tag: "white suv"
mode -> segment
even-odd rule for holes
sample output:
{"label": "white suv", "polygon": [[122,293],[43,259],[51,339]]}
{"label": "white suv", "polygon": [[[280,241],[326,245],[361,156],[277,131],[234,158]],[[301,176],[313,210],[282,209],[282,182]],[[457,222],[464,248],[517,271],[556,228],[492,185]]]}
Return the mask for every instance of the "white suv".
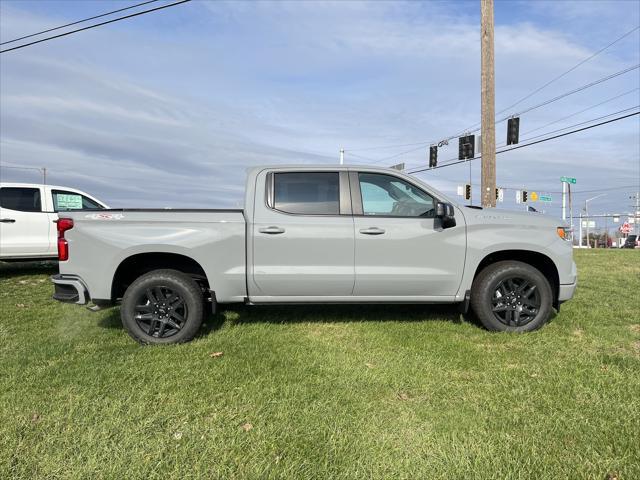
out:
{"label": "white suv", "polygon": [[64,211],[88,209],[105,209],[107,205],[86,193],[73,188],[38,184],[10,183],[0,183],[0,260],[21,260],[57,258],[57,232],[55,223],[58,218],[57,212]]}

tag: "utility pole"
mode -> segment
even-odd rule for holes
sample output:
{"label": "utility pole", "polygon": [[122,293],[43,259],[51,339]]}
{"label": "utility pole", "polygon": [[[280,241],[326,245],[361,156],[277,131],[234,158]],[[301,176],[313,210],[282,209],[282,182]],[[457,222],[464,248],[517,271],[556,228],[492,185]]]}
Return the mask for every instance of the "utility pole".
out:
{"label": "utility pole", "polygon": [[632,207],[635,207],[633,214],[634,222],[634,233],[637,228],[640,232],[640,191],[633,196],[628,197],[631,199],[635,199],[635,206],[632,205]]}
{"label": "utility pole", "polygon": [[562,181],[562,217],[563,221],[566,221],[566,200],[567,186],[567,182]]}
{"label": "utility pole", "polygon": [[47,183],[46,177],[47,175],[47,171],[46,167],[44,167],[42,168],[43,180],[43,184],[46,185]]}
{"label": "utility pole", "polygon": [[344,150],[342,147],[340,150],[340,165],[343,165],[344,163]]}
{"label": "utility pole", "polygon": [[481,176],[481,206],[486,207],[496,207],[496,201],[494,192],[496,187],[495,140],[495,88],[494,65],[494,0],[480,0],[481,6],[481,143],[481,165],[482,169]]}

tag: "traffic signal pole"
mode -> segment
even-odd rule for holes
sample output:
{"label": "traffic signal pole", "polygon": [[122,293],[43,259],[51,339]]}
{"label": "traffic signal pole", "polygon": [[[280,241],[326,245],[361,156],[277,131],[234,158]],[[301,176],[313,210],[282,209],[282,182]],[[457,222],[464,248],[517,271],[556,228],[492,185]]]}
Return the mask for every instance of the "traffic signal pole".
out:
{"label": "traffic signal pole", "polygon": [[494,0],[480,0],[481,6],[481,143],[481,156],[481,206],[486,207],[496,207],[496,201],[494,193],[496,186],[496,167],[495,160],[496,156],[495,139],[495,88],[494,65]]}

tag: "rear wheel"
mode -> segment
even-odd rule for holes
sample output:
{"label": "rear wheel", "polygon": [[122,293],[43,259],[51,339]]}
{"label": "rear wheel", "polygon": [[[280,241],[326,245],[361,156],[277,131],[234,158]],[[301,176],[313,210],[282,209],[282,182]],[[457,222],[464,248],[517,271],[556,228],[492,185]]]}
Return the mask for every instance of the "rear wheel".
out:
{"label": "rear wheel", "polygon": [[515,261],[502,261],[489,266],[480,273],[473,282],[471,297],[471,307],[481,322],[488,330],[499,331],[527,332],[537,329],[546,323],[552,314],[553,294],[549,282],[541,272],[530,265]]}
{"label": "rear wheel", "polygon": [[195,336],[203,321],[203,296],[202,291],[195,280],[183,273],[175,270],[155,270],[144,275],[135,280],[127,289],[124,295],[121,308],[121,316],[123,325],[131,337],[143,344],[164,344],[181,343],[189,341]]}

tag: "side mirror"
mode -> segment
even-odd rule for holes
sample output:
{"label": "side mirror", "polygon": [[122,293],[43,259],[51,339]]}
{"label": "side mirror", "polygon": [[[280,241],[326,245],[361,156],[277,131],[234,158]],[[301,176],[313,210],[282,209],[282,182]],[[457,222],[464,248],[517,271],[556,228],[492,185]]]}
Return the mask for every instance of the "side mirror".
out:
{"label": "side mirror", "polygon": [[443,219],[450,219],[454,217],[454,209],[452,205],[448,203],[438,202],[436,206],[436,217]]}
{"label": "side mirror", "polygon": [[438,202],[435,209],[437,224],[435,225],[436,229],[440,230],[455,226],[456,224],[455,217],[454,208],[452,204],[442,202]]}

